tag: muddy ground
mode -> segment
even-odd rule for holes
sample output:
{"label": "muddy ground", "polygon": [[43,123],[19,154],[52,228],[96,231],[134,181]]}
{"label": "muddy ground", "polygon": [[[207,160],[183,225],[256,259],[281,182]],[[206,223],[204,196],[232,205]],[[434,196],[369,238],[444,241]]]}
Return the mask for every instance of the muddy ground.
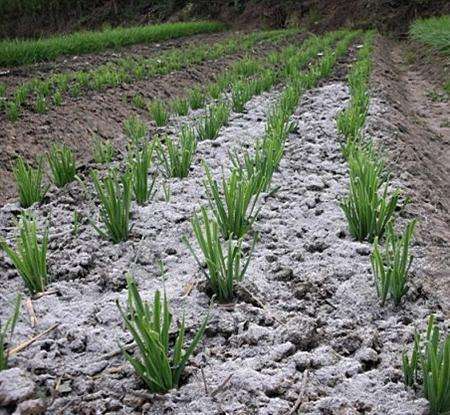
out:
{"label": "muddy ground", "polygon": [[[150,299],[156,289],[165,287],[177,320],[185,313],[189,339],[201,323],[210,303],[197,265],[180,239],[184,234],[193,242],[189,221],[196,210],[206,202],[200,160],[206,160],[217,177],[231,165],[227,151],[250,147],[263,134],[267,111],[279,95],[279,88],[250,100],[245,114],[233,114],[228,126],[223,128],[217,140],[201,142],[189,178],[170,180],[171,201],[165,202],[160,179],[156,198],[145,207],[132,206],[134,227],[129,241],[116,245],[100,239],[86,218],[96,217],[97,209],[76,182],[62,190],[51,189],[47,202],[35,209],[39,222],[51,224],[49,258],[52,281],[49,294],[32,301],[38,322],[33,329],[25,311],[17,327],[16,343],[57,323],[56,329],[11,359],[11,366],[20,368],[11,375],[28,383],[28,398],[46,397],[48,414],[268,414],[427,414],[427,402],[402,384],[401,352],[411,344],[415,327],[424,328],[428,314],[435,311],[440,322],[449,317],[444,294],[436,296],[431,281],[441,287],[448,286],[448,275],[435,265],[434,250],[444,249],[444,210],[431,209],[425,191],[441,175],[440,166],[430,158],[438,151],[419,158],[413,156],[423,148],[418,135],[398,134],[401,124],[409,121],[412,102],[401,88],[404,83],[395,69],[394,55],[378,39],[372,83],[373,96],[366,131],[389,150],[396,183],[415,199],[401,215],[400,223],[415,215],[423,221],[413,251],[416,256],[411,275],[411,288],[402,307],[379,307],[369,261],[370,244],[352,241],[339,202],[348,189],[348,176],[334,119],[347,104],[349,96],[341,63],[334,76],[303,96],[293,119],[299,126],[287,139],[285,155],[272,183],[277,192],[262,196],[260,218],[254,229],[260,236],[244,283],[234,304],[214,305],[205,338],[188,367],[180,389],[164,395],[149,394],[118,351],[118,343],[127,343],[132,339],[122,328],[115,300],[126,301],[125,273],[133,273],[144,297]],[[16,291],[23,291],[23,284],[4,255],[0,261],[1,317]],[[19,211],[17,203],[7,204],[0,210],[1,235],[13,236],[13,221]],[[72,235],[72,215],[76,209],[84,217],[78,237]],[[185,118],[172,119],[165,131],[176,134]],[[164,284],[157,261],[164,261],[166,272]],[[197,119],[202,111],[195,111],[187,119]],[[441,188],[441,204],[445,204],[445,188]],[[116,139],[122,140],[121,131],[114,131]]]}
{"label": "muddy ground", "polygon": [[[52,107],[46,114],[41,114],[25,111],[18,122],[10,122],[5,118],[5,114],[0,114],[0,142],[2,150],[0,154],[0,203],[13,200],[17,197],[12,170],[15,158],[20,155],[31,162],[35,161],[36,156],[41,155],[48,151],[53,143],[65,143],[75,150],[78,164],[81,169],[87,162],[92,161],[92,143],[95,135],[109,140],[120,150],[125,147],[126,141],[121,133],[123,121],[131,115],[136,113],[136,109],[131,103],[132,96],[139,93],[146,99],[167,99],[186,94],[187,90],[196,85],[205,85],[213,80],[217,74],[223,71],[236,60],[244,56],[246,52],[238,52],[213,61],[207,61],[160,77],[124,85],[99,92],[93,91],[77,98],[66,97],[60,107]],[[254,56],[262,56],[286,44],[283,40],[276,46],[267,41],[256,44],[250,53]],[[229,35],[224,33],[215,35],[200,35],[192,42],[207,41],[219,41]],[[305,35],[299,35],[289,38],[290,42],[300,42]],[[190,40],[171,41],[180,47],[184,44],[191,44]],[[140,116],[147,117],[146,111],[141,111]],[[154,46],[152,52],[160,50]],[[156,130],[150,122],[152,132]]]}

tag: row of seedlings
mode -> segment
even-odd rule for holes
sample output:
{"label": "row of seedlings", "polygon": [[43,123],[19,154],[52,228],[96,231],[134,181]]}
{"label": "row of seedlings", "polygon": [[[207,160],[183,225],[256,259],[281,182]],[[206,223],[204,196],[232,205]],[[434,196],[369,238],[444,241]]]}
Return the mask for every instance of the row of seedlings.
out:
{"label": "row of seedlings", "polygon": [[[395,214],[399,206],[400,190],[389,192],[390,180],[381,157],[377,153],[371,141],[364,137],[362,133],[369,107],[368,85],[371,68],[371,57],[374,33],[367,32],[363,46],[359,51],[357,60],[348,76],[351,98],[349,106],[338,115],[337,122],[338,131],[342,133],[346,140],[342,147],[343,154],[348,163],[350,179],[349,195],[342,201],[341,206],[348,222],[350,234],[358,241],[367,240],[373,244],[371,263],[378,297],[383,307],[389,298],[396,306],[401,305],[402,300],[408,291],[408,274],[413,258],[410,249],[417,220],[410,221],[401,235],[395,232]],[[422,385],[424,395],[430,404],[430,410],[433,415],[447,413],[450,409],[450,335],[441,335],[435,321],[435,317],[430,315],[425,340],[416,332],[411,358],[404,352],[403,359],[404,382],[408,386]],[[384,238],[384,250],[380,245]]]}
{"label": "row of seedlings", "polygon": [[[270,42],[294,34],[295,30],[279,30],[275,31],[257,32],[239,38],[235,36],[211,45],[203,45],[197,44],[184,49],[173,49],[150,58],[140,57],[131,57],[123,58],[115,62],[109,62],[91,70],[60,73],[51,76],[45,79],[35,78],[22,84],[12,91],[9,97],[1,101],[0,109],[4,109],[9,120],[16,121],[20,117],[22,108],[26,107],[38,113],[44,113],[52,106],[58,106],[62,104],[65,95],[77,97],[90,91],[100,91],[126,83],[131,83],[169,73],[208,60],[212,60],[241,51],[250,50],[256,43],[264,41]],[[6,97],[6,90],[2,92]]]}

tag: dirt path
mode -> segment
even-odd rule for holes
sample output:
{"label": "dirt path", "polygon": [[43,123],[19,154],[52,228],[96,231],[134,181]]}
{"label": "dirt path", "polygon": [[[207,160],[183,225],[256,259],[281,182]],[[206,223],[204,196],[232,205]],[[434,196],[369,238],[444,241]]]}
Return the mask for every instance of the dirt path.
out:
{"label": "dirt path", "polygon": [[418,229],[418,243],[426,245],[429,267],[423,276],[423,285],[427,292],[436,294],[446,315],[450,315],[450,151],[450,103],[435,98],[434,92],[439,91],[440,85],[428,77],[428,72],[407,64],[405,58],[405,45],[382,38],[378,38],[374,56],[373,89],[375,93],[371,110],[373,117],[369,117],[368,131],[385,149],[392,168],[396,173],[412,200],[403,216],[407,217],[418,216],[420,223]]}

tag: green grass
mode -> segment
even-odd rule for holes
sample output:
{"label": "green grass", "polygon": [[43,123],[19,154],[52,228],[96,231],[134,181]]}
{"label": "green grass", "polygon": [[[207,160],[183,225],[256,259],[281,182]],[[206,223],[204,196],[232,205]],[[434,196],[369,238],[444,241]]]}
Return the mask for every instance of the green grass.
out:
{"label": "green grass", "polygon": [[[185,336],[185,321],[183,317],[175,333],[171,328],[173,318],[169,308],[167,297],[165,293],[162,299],[159,290],[155,292],[153,304],[149,304],[142,299],[135,282],[132,277],[127,276],[128,296],[127,308],[123,309],[117,300],[117,306],[127,329],[131,334],[137,346],[139,357],[135,357],[122,349],[124,356],[133,367],[137,375],[143,380],[150,392],[163,393],[178,387],[183,372],[188,361],[203,337],[208,321],[208,314],[204,319],[188,348],[184,350]],[[176,339],[171,348],[171,338]]]}
{"label": "green grass", "polygon": [[113,145],[109,140],[104,140],[99,137],[95,137],[93,144],[93,158],[95,162],[99,164],[103,164],[110,163],[113,159],[116,154],[116,150]]}
{"label": "green grass", "polygon": [[43,185],[43,170],[42,161],[39,162],[37,168],[33,168],[25,162],[23,158],[19,156],[14,167],[13,171],[19,195],[19,199],[21,207],[27,208],[37,202],[41,202],[47,193],[48,187]]}
{"label": "green grass", "polygon": [[9,352],[7,346],[10,342],[12,338],[16,324],[18,320],[20,312],[20,308],[22,297],[19,293],[16,298],[12,312],[9,318],[4,322],[0,322],[0,371],[8,369]]}
{"label": "green grass", "polygon": [[202,207],[200,215],[195,215],[191,222],[194,234],[198,244],[203,254],[206,265],[207,271],[204,268],[201,262],[187,238],[183,238],[185,242],[209,284],[209,287],[216,296],[219,302],[228,302],[232,300],[234,296],[235,284],[243,280],[247,269],[249,265],[256,238],[255,236],[252,247],[245,260],[242,248],[242,238],[235,242],[230,236],[223,249],[220,234],[220,228],[216,221],[209,218],[206,210]]}
{"label": "green grass", "polygon": [[76,170],[75,159],[73,152],[70,148],[64,145],[58,145],[54,144],[51,148],[50,152],[47,156],[48,161],[52,174],[54,184],[58,187],[62,187],[71,182],[75,179]]}
{"label": "green grass", "polygon": [[229,106],[225,103],[220,103],[218,104],[209,106],[205,115],[201,119],[199,123],[196,128],[197,137],[199,141],[208,140],[213,140],[217,138],[219,134],[220,128],[228,123],[230,112]]}
{"label": "green grass", "polygon": [[200,88],[196,87],[191,90],[188,95],[189,106],[194,110],[198,109],[203,107],[205,103],[205,94]]}
{"label": "green grass", "polygon": [[124,121],[123,128],[124,133],[130,140],[130,144],[135,147],[139,147],[144,139],[148,133],[148,126],[137,116],[132,115]]}
{"label": "green grass", "polygon": [[154,177],[149,186],[149,170],[151,166],[154,144],[146,144],[142,150],[131,152],[134,153],[130,156],[129,167],[132,177],[133,194],[138,205],[145,205],[153,196],[156,177]]}
{"label": "green grass", "polygon": [[151,118],[155,123],[158,127],[166,125],[170,117],[169,111],[167,109],[163,101],[157,100],[153,100],[147,104],[147,109]]}
{"label": "green grass", "polygon": [[348,160],[350,179],[350,190],[349,194],[341,203],[341,207],[347,219],[351,235],[356,239],[360,241],[365,240],[373,241],[376,237],[381,238],[387,225],[392,219],[398,204],[399,192],[395,191],[391,196],[388,196],[388,182],[383,172],[383,164],[372,155],[366,151],[358,149],[349,156]]}
{"label": "green grass", "polygon": [[183,98],[175,98],[170,102],[170,107],[171,111],[179,116],[185,116],[188,114],[189,110],[189,103],[187,99]]}
{"label": "green grass", "polygon": [[38,230],[35,220],[27,217],[23,215],[20,221],[19,228],[19,235],[16,241],[15,249],[11,248],[4,240],[0,240],[0,245],[9,257],[22,278],[26,286],[31,294],[35,294],[44,291],[48,283],[47,262],[48,229],[46,229],[42,238],[38,238]]}
{"label": "green grass", "polygon": [[411,387],[417,384],[422,386],[423,393],[425,397],[430,403],[430,415],[444,415],[450,413],[450,334],[441,334],[434,315],[430,315],[425,339],[422,340],[420,334],[416,332],[414,342],[413,350],[410,359],[406,353],[403,354],[403,366],[404,380],[406,385]]}
{"label": "green grass", "polygon": [[52,60],[62,55],[77,55],[106,50],[139,43],[149,43],[182,37],[200,33],[208,33],[224,30],[225,25],[221,23],[202,21],[204,22],[184,22],[130,27],[126,28],[120,27],[98,31],[90,31],[78,32],[67,35],[57,36],[35,40],[3,40],[0,44],[0,66],[14,66]]}
{"label": "green grass", "polygon": [[159,162],[163,169],[166,177],[175,177],[182,178],[187,177],[196,152],[197,144],[197,140],[195,136],[195,132],[189,127],[182,127],[180,138],[178,144],[175,144],[173,140],[167,136],[164,139],[164,147],[158,140],[156,147],[156,151]]}
{"label": "green grass", "polygon": [[444,15],[444,16],[421,19],[414,21],[409,30],[410,35],[413,39],[418,41],[450,56],[450,15]]}
{"label": "green grass", "polygon": [[392,224],[388,225],[386,234],[386,246],[384,252],[381,251],[376,237],[373,250],[371,257],[372,268],[375,279],[378,296],[383,307],[389,294],[396,306],[400,305],[402,297],[407,293],[408,289],[407,283],[409,271],[413,258],[409,251],[416,223],[416,221],[411,221],[407,226],[403,235],[396,235]]}
{"label": "green grass", "polygon": [[245,108],[245,104],[251,99],[255,91],[253,90],[255,89],[253,84],[254,83],[250,82],[239,81],[233,85],[231,93],[232,107],[233,111],[238,112],[244,112]]}
{"label": "green grass", "polygon": [[106,239],[110,239],[114,243],[118,243],[127,240],[131,229],[130,224],[130,212],[132,193],[132,187],[133,183],[131,175],[128,172],[119,178],[117,172],[111,172],[102,180],[100,180],[96,171],[92,171],[91,175],[100,205],[100,219],[104,226],[104,229],[97,227],[94,223],[94,227],[100,235]]}
{"label": "green grass", "polygon": [[206,176],[205,185],[208,197],[209,204],[219,226],[222,234],[225,239],[232,238],[241,238],[250,230],[257,217],[258,212],[256,208],[256,204],[259,194],[259,183],[253,180],[247,180],[241,172],[235,169],[231,173],[230,177],[227,179],[222,175],[221,188],[213,177],[210,170],[206,164],[204,165]]}

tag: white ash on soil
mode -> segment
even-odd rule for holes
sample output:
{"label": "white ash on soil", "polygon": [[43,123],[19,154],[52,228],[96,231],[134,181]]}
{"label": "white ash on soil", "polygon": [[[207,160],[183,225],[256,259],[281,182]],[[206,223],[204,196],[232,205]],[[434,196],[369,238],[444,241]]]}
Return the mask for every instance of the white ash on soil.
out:
{"label": "white ash on soil", "polygon": [[[125,274],[130,270],[137,280],[143,297],[151,300],[156,289],[164,287],[157,260],[162,260],[167,270],[165,286],[174,314],[179,319],[185,311],[189,338],[201,322],[208,308],[209,298],[203,289],[202,276],[180,237],[186,233],[193,243],[189,220],[200,205],[206,203],[200,159],[205,159],[217,176],[230,166],[228,151],[241,146],[250,146],[264,131],[267,110],[279,93],[264,94],[250,101],[245,115],[234,115],[217,140],[200,143],[195,165],[187,179],[171,181],[172,199],[166,204],[160,190],[154,201],[143,207],[133,206],[134,227],[129,242],[116,245],[100,239],[89,223],[82,224],[78,238],[71,235],[72,212],[76,209],[93,218],[92,206],[85,202],[79,184],[72,184],[66,191],[54,194],[50,202],[35,210],[41,222],[51,222],[50,267],[54,280],[49,288],[58,290],[33,302],[38,321],[37,328],[31,329],[24,312],[14,338],[21,340],[58,322],[59,328],[12,359],[11,364],[31,373],[40,394],[48,397],[48,414],[112,413],[123,414],[287,414],[296,403],[306,373],[302,400],[298,412],[304,414],[426,414],[427,404],[404,387],[400,367],[402,350],[411,342],[415,326],[423,327],[431,308],[413,289],[400,309],[379,306],[370,269],[370,245],[353,241],[348,234],[345,218],[338,205],[348,188],[347,168],[341,154],[334,118],[348,101],[348,89],[343,83],[332,83],[305,93],[294,117],[299,129],[289,136],[279,171],[274,175],[273,186],[280,189],[273,195],[262,195],[260,216],[254,230],[260,235],[244,284],[233,306],[214,306],[205,338],[188,367],[180,388],[164,395],[149,394],[117,349],[117,342],[128,342],[132,339],[122,328],[115,300],[126,301]],[[0,315],[5,317],[15,291],[23,290],[22,282],[4,256],[0,265],[3,275]],[[0,212],[0,223],[4,235],[18,209],[8,204]],[[413,272],[420,272],[421,261],[416,261]]]}

